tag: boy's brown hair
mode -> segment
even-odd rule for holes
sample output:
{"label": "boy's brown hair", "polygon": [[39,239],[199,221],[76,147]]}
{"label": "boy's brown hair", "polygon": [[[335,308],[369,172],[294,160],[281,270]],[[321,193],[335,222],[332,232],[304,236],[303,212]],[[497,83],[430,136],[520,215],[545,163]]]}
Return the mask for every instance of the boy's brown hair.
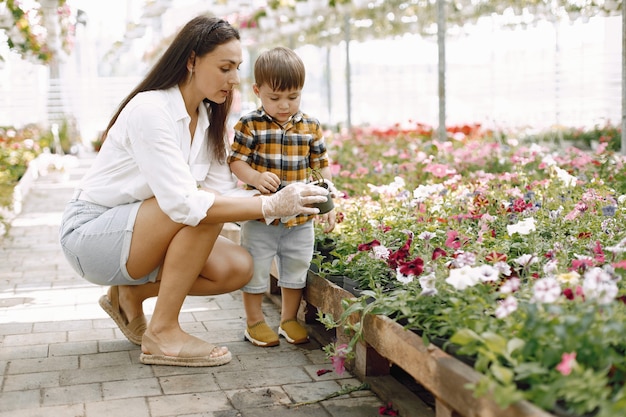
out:
{"label": "boy's brown hair", "polygon": [[255,82],[259,87],[266,83],[274,91],[298,90],[303,88],[305,80],[305,67],[303,62],[299,56],[292,50],[284,47],[277,47],[260,54],[255,63],[254,68],[254,72]]}

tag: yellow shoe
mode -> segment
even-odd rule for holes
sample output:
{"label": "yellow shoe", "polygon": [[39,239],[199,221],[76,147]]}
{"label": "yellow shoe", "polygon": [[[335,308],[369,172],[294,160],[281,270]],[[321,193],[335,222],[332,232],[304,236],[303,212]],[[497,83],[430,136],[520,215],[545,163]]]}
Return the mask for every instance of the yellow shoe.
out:
{"label": "yellow shoe", "polygon": [[294,344],[298,344],[305,343],[309,341],[308,333],[306,329],[295,319],[291,319],[285,321],[280,324],[278,331],[279,335],[284,336],[288,343]]}
{"label": "yellow shoe", "polygon": [[246,328],[244,335],[245,339],[249,341],[253,344],[257,346],[264,347],[268,347],[275,346],[279,344],[279,338],[277,334],[267,325],[265,321],[261,321]]}

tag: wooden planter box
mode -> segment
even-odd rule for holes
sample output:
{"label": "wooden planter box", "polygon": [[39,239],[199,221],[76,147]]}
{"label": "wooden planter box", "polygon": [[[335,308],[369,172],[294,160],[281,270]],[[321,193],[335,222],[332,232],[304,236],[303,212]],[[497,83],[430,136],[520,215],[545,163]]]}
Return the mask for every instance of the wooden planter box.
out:
{"label": "wooden planter box", "polygon": [[[420,337],[387,317],[368,315],[364,322],[364,341],[357,345],[356,358],[350,369],[360,378],[373,377],[389,374],[391,364],[395,364],[411,376],[435,397],[435,413],[437,417],[555,417],[528,402],[520,402],[503,410],[488,396],[475,398],[472,391],[465,388],[465,384],[479,381],[480,374],[466,364],[433,345],[425,346]],[[352,294],[310,271],[305,296],[307,320],[315,320],[317,310],[331,314],[337,319],[342,313],[341,299],[352,297]],[[341,342],[341,336],[338,330],[337,338]]]}

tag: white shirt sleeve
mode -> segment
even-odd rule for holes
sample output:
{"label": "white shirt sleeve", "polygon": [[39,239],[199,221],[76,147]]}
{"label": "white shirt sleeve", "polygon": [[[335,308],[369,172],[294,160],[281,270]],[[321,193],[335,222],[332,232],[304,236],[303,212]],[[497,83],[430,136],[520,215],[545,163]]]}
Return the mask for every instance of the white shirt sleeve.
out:
{"label": "white shirt sleeve", "polygon": [[127,129],[129,144],[138,168],[155,196],[160,208],[174,221],[195,227],[206,215],[207,210],[214,204],[215,194],[197,188],[197,184],[183,155],[180,144],[184,137],[185,123],[180,123],[173,119],[166,109],[156,103],[144,102],[129,109]]}

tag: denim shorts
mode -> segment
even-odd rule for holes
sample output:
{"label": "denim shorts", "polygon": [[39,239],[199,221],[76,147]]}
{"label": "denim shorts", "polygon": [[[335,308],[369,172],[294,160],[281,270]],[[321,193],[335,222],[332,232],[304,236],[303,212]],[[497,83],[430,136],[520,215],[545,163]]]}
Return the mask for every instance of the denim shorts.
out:
{"label": "denim shorts", "polygon": [[110,208],[93,203],[72,198],[67,204],[63,215],[59,233],[60,242],[65,256],[72,268],[82,277],[88,281],[100,285],[139,285],[149,282],[155,282],[159,271],[158,267],[146,276],[136,279],[129,276],[126,266],[129,255],[131,240],[135,221],[141,202],[132,203]]}
{"label": "denim shorts", "polygon": [[278,286],[286,288],[301,289],[306,286],[307,273],[313,256],[314,242],[314,230],[312,221],[292,227],[286,227],[281,223],[277,225],[268,225],[260,221],[246,221],[241,228],[241,246],[248,250],[254,261],[254,275],[247,285],[243,287],[242,291],[255,294],[267,292],[269,285],[269,279],[272,262],[276,257],[279,277]]}

